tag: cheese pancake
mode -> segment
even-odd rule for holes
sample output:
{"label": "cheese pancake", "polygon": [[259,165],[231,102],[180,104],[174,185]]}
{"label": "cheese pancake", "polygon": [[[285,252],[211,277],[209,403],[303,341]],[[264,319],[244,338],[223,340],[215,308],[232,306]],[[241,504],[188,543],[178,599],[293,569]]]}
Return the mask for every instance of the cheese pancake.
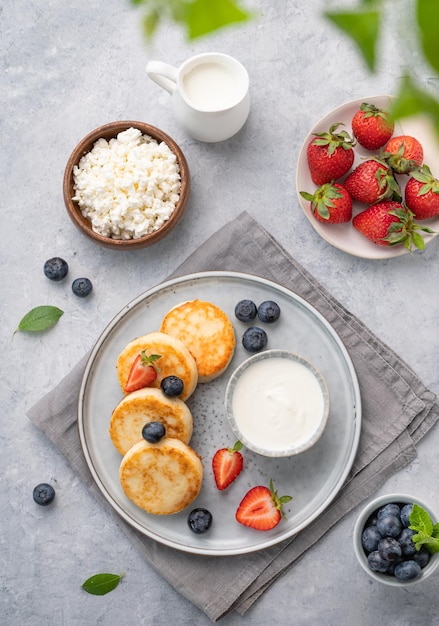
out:
{"label": "cheese pancake", "polygon": [[154,362],[159,370],[157,378],[151,386],[155,388],[160,388],[161,380],[167,376],[174,375],[182,379],[184,386],[180,399],[185,400],[191,396],[196,387],[198,379],[198,373],[195,361],[188,349],[178,338],[159,332],[153,332],[132,340],[121,352],[117,360],[117,374],[122,391],[124,391],[132,365],[138,354],[145,350],[148,356],[156,353],[162,357]]}
{"label": "cheese pancake", "polygon": [[178,439],[165,437],[157,443],[151,444],[144,440],[140,441],[130,448],[123,458],[120,467],[120,482],[125,495],[138,506],[149,513],[157,515],[168,515],[177,513],[185,508],[196,498],[200,491],[203,477],[203,467],[200,459],[191,448]]}
{"label": "cheese pancake", "polygon": [[193,418],[188,406],[180,399],[166,396],[161,389],[146,387],[125,396],[113,411],[110,423],[110,436],[114,445],[123,456],[130,447],[142,439],[142,430],[146,423],[154,421],[160,422],[165,426],[166,436],[179,439],[188,444],[191,438],[193,429]]}
{"label": "cheese pancake", "polygon": [[225,371],[233,356],[236,342],[233,326],[227,315],[218,307],[212,303],[198,300],[192,300],[181,304],[171,309],[165,316],[162,322],[160,330],[181,340],[188,348],[195,360],[198,371],[198,382],[203,383],[208,382],[218,377]]}

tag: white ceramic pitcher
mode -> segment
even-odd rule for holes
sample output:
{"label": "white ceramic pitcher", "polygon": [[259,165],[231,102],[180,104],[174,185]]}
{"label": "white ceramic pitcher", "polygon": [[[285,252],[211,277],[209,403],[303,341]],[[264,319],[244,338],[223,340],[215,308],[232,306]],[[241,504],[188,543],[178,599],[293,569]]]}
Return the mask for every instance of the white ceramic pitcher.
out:
{"label": "white ceramic pitcher", "polygon": [[171,94],[172,110],[177,121],[193,138],[206,142],[216,142],[225,140],[236,134],[246,122],[250,108],[249,83],[248,73],[241,63],[231,56],[220,53],[203,53],[191,57],[178,68],[160,61],[150,61],[146,69],[147,75],[155,82]]}

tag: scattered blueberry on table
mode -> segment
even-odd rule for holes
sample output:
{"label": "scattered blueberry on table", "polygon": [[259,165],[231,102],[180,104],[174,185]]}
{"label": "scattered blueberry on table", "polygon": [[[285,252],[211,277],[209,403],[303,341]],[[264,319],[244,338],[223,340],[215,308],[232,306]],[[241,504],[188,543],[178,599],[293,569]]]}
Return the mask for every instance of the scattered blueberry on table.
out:
{"label": "scattered blueberry on table", "polygon": [[68,272],[68,263],[63,259],[59,257],[53,257],[45,262],[43,270],[46,277],[51,280],[56,281],[60,281],[65,278]]}
{"label": "scattered blueberry on table", "polygon": [[78,278],[73,281],[72,285],[72,289],[73,293],[79,297],[84,298],[90,295],[92,291],[93,287],[91,281],[87,278]]}
{"label": "scattered blueberry on table", "polygon": [[55,496],[55,491],[53,487],[49,484],[45,483],[41,483],[36,486],[33,491],[33,498],[36,503],[42,506],[46,506],[50,504],[54,500]]}

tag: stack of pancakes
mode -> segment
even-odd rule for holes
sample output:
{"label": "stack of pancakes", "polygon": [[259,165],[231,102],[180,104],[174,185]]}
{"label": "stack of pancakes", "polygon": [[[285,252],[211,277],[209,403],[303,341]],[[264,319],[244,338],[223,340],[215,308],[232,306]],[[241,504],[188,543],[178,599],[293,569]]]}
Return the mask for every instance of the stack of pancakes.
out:
{"label": "stack of pancakes", "polygon": [[[235,335],[231,321],[221,309],[212,303],[192,299],[173,308],[164,317],[159,331],[149,333],[130,342],[122,351],[117,360],[117,375],[123,392],[132,366],[138,354],[144,350],[148,355],[157,354],[161,357],[157,362],[159,371],[157,378],[152,385],[125,395],[113,411],[110,423],[110,436],[116,448],[123,456],[120,468],[120,482],[125,495],[138,506],[149,513],[159,515],[177,513],[189,505],[197,496],[201,488],[203,476],[203,467],[200,457],[189,445],[193,430],[193,417],[186,401],[194,392],[198,383],[210,382],[222,374],[229,365],[235,351]],[[146,423],[159,420],[165,426],[166,436],[157,443],[150,443],[143,439],[142,430]],[[160,386],[162,379],[171,375],[178,376],[183,381],[184,389],[179,397],[166,396]]]}

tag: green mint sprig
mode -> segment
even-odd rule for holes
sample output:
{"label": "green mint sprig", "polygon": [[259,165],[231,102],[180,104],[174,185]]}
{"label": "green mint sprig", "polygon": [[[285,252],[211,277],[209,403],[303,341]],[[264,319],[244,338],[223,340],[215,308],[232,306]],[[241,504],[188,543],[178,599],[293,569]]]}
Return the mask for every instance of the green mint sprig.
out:
{"label": "green mint sprig", "polygon": [[409,518],[410,524],[409,528],[417,533],[411,538],[417,550],[420,550],[421,546],[424,545],[430,554],[437,553],[439,552],[439,523],[433,524],[433,523],[428,512],[419,505],[414,502],[412,511]]}

